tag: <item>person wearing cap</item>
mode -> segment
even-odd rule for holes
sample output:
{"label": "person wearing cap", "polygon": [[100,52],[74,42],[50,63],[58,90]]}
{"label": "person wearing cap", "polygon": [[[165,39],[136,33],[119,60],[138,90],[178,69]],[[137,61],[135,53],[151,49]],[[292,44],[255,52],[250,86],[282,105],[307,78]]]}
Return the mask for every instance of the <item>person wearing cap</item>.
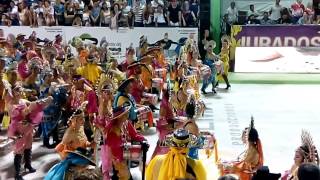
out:
{"label": "person wearing cap", "polygon": [[61,158],[61,159],[65,159],[67,157],[68,151],[74,151],[78,148],[85,148],[89,147],[94,148],[96,144],[93,142],[89,142],[84,130],[84,125],[85,121],[84,112],[86,104],[86,102],[83,102],[77,110],[75,110],[69,119],[68,123],[69,127],[68,128],[65,132],[61,142],[55,147],[55,149],[59,154]]}
{"label": "person wearing cap", "polygon": [[101,157],[106,158],[109,162],[109,172],[113,171],[113,178],[121,180],[126,180],[131,178],[130,171],[127,162],[128,158],[124,156],[125,146],[132,141],[140,142],[142,144],[147,144],[145,138],[141,134],[137,133],[135,129],[129,120],[129,116],[130,106],[125,105],[123,106],[119,106],[114,108],[112,113],[113,115],[110,121],[106,123],[104,130],[104,137],[105,135],[104,144],[110,149],[109,157]]}
{"label": "person wearing cap", "polygon": [[168,137],[168,145],[170,149],[168,153],[164,155],[158,155],[153,158],[148,165],[146,171],[146,179],[151,180],[166,179],[170,180],[177,179],[190,179],[207,180],[206,173],[203,165],[200,160],[195,160],[189,157],[188,156],[188,149],[193,145],[193,141],[194,137],[187,131],[183,129],[177,129],[172,136]]}
{"label": "person wearing cap", "polygon": [[129,77],[129,78],[122,82],[119,86],[116,93],[113,104],[113,108],[120,107],[118,106],[122,106],[125,104],[129,104],[130,106],[129,115],[129,119],[134,123],[136,123],[138,120],[136,109],[137,109],[137,104],[134,98],[130,93],[130,90],[134,81],[134,79],[133,77]]}
{"label": "person wearing cap", "polygon": [[24,99],[23,98],[23,91],[24,89],[20,86],[16,86],[12,91],[12,95],[10,103],[8,106],[9,114],[11,121],[8,131],[8,137],[14,140],[13,150],[14,154],[15,179],[21,180],[23,179],[21,173],[20,174],[22,156],[24,156],[25,168],[30,174],[36,171],[31,165],[31,153],[33,138],[33,127],[41,122],[43,115],[43,109],[52,101],[52,97],[50,96],[40,101],[30,102]]}
{"label": "person wearing cap", "polygon": [[89,55],[88,59],[86,64],[81,66],[78,68],[77,69],[77,74],[81,75],[83,77],[89,81],[90,83],[95,84],[99,78],[103,70],[102,69],[97,63],[97,58],[93,55]]}
{"label": "person wearing cap", "polygon": [[22,83],[24,88],[29,89],[32,91],[26,95],[29,101],[30,100],[34,100],[38,99],[38,97],[40,93],[40,87],[37,81],[38,80],[38,76],[40,73],[40,64],[37,59],[34,59],[34,58],[30,60],[28,64],[29,67],[28,67],[30,74],[24,79]]}
{"label": "person wearing cap", "polygon": [[239,176],[241,180],[246,180],[251,178],[253,174],[254,173],[261,167],[263,166],[264,160],[262,147],[261,140],[260,142],[258,131],[255,129],[253,117],[251,117],[251,122],[249,128],[245,128],[245,129],[242,136],[243,141],[247,146],[247,148],[244,153],[241,154],[241,157],[239,156],[237,161],[231,162],[226,166],[220,163],[218,163],[218,167],[220,170],[221,175],[227,174],[229,173],[233,173]]}
{"label": "person wearing cap", "polygon": [[209,77],[205,79],[204,80],[201,90],[203,94],[207,94],[206,90],[210,83],[212,84],[212,92],[215,93],[216,93],[215,88],[215,81],[217,72],[215,64],[216,59],[218,58],[216,54],[213,51],[213,50],[216,46],[215,40],[214,42],[213,40],[208,42],[205,45],[205,49],[207,52],[205,57],[203,63],[204,64],[210,67],[211,73]]}

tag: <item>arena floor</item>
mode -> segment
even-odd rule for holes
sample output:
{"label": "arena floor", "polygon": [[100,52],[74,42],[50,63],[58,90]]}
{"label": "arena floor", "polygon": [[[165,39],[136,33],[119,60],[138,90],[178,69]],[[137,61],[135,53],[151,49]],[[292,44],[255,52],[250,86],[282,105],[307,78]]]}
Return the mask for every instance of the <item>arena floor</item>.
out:
{"label": "arena floor", "polygon": [[[205,113],[204,117],[198,120],[199,127],[203,130],[213,130],[218,140],[220,158],[224,160],[233,159],[245,149],[240,140],[240,136],[243,129],[249,125],[251,114],[254,118],[256,127],[259,132],[263,147],[266,166],[267,164],[272,172],[282,172],[291,167],[295,150],[300,144],[300,138],[301,130],[305,129],[311,132],[317,147],[320,148],[320,134],[319,127],[320,117],[319,113],[320,85],[293,85],[285,84],[281,85],[261,84],[232,84],[231,90],[227,91],[223,89],[218,89],[218,94],[214,95],[209,93],[203,98],[208,108]],[[25,180],[37,180],[43,179],[44,174],[54,163],[58,162],[58,155],[52,150],[48,150],[42,147],[40,142],[35,142],[33,146],[33,165],[38,171],[33,174],[24,175]],[[13,155],[11,153],[3,157],[0,157],[0,179],[13,179]],[[151,146],[148,156],[150,158],[157,140],[157,135],[155,129],[150,129],[146,134]],[[213,159],[205,160],[207,170],[211,172],[208,179],[215,179],[216,173],[211,169],[214,168]],[[142,179],[139,171],[137,167],[133,172],[135,179]],[[221,88],[224,88],[225,84],[220,84]]]}

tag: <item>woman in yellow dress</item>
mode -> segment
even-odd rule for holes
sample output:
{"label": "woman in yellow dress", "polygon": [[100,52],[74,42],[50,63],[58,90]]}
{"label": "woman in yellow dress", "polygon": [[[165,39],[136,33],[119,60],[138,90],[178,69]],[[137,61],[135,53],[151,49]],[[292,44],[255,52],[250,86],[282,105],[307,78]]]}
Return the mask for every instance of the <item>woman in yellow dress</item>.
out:
{"label": "woman in yellow dress", "polygon": [[259,138],[258,132],[255,128],[253,118],[251,121],[250,127],[245,129],[242,137],[244,142],[247,146],[247,148],[242,157],[239,156],[237,161],[224,163],[219,163],[219,167],[221,175],[232,173],[238,175],[240,180],[250,180],[252,176],[257,170],[258,169],[263,166],[263,154],[261,142]]}
{"label": "woman in yellow dress", "polygon": [[[229,66],[229,62],[230,56],[229,57],[230,51],[230,41],[229,36],[224,36],[221,38],[222,44],[222,46],[220,54],[220,60],[222,61],[223,69],[217,72],[218,74],[218,80],[216,86],[218,85],[219,80],[224,80],[227,86],[226,89],[229,89],[231,86],[228,79]],[[220,66],[219,65],[219,63],[216,63],[216,66]],[[218,67],[216,68],[219,69]]]}

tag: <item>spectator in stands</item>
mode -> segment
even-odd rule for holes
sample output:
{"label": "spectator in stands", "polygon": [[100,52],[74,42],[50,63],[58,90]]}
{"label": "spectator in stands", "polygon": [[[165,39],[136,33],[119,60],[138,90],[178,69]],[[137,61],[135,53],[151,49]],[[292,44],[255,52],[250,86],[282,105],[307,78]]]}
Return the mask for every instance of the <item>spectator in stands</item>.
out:
{"label": "spectator in stands", "polygon": [[131,29],[133,29],[135,21],[135,18],[134,13],[132,8],[128,13],[127,20],[128,25],[127,26]]}
{"label": "spectator in stands", "polygon": [[122,13],[125,18],[127,18],[129,11],[132,9],[130,5],[129,6],[127,0],[124,0],[122,6]]}
{"label": "spectator in stands", "polygon": [[49,0],[45,0],[47,1],[44,1],[43,10],[43,12],[45,20],[47,26],[50,26],[55,25],[54,13],[54,9],[53,8],[50,4]]}
{"label": "spectator in stands", "polygon": [[78,14],[76,14],[73,20],[72,26],[82,26],[82,20],[80,15]]}
{"label": "spectator in stands", "polygon": [[311,24],[312,20],[311,18],[310,20],[310,18],[307,13],[308,12],[304,12],[303,16],[298,20],[297,24],[303,25],[304,24]]}
{"label": "spectator in stands", "polygon": [[272,8],[271,6],[270,15],[270,19],[272,20],[274,24],[278,23],[278,22],[281,17],[282,6],[280,4],[280,0],[276,0],[275,4]]}
{"label": "spectator in stands", "polygon": [[320,180],[320,171],[319,166],[315,165],[317,164],[309,163],[305,163],[301,165],[300,164],[298,171],[298,179],[301,180]]}
{"label": "spectator in stands", "polygon": [[252,16],[251,15],[255,16],[255,18],[259,17],[258,11],[257,13],[255,10],[255,8],[253,4],[252,3],[249,7],[249,11],[248,16]]}
{"label": "spectator in stands", "polygon": [[320,15],[317,15],[316,18],[316,20],[314,24],[316,24],[320,25]]}
{"label": "spectator in stands", "polygon": [[10,19],[11,19],[13,27],[14,26],[18,26],[20,25],[19,20],[18,7],[16,6],[14,1],[11,1],[10,4],[10,6],[8,10]]}
{"label": "spectator in stands", "polygon": [[82,19],[83,14],[84,10],[84,2],[81,0],[77,0],[74,2],[75,6],[74,4],[75,8],[75,15],[77,15]]}
{"label": "spectator in stands", "polygon": [[64,25],[67,26],[71,26],[73,22],[74,16],[75,18],[75,13],[74,4],[71,2],[66,2],[65,6],[66,8],[64,12],[64,23],[65,21]]}
{"label": "spectator in stands", "polygon": [[164,7],[164,3],[163,0],[152,0],[151,3],[153,8],[155,9],[159,6],[160,6]]}
{"label": "spectator in stands", "polygon": [[86,27],[91,26],[90,17],[91,11],[90,11],[88,6],[86,5],[85,4],[84,11],[82,17],[82,22],[83,26],[88,26]]}
{"label": "spectator in stands", "polygon": [[141,4],[140,0],[136,0],[136,3],[134,4],[133,11],[135,16],[134,20],[135,18],[135,22],[134,26],[137,27],[143,27],[143,8],[144,8]]}
{"label": "spectator in stands", "polygon": [[118,29],[119,25],[118,22],[119,24],[119,17],[121,16],[120,5],[118,3],[114,3],[111,9],[110,27],[113,30]]}
{"label": "spectator in stands", "polygon": [[261,25],[268,25],[273,24],[273,22],[269,17],[269,13],[268,12],[264,12],[263,15],[263,17],[260,21]]}
{"label": "spectator in stands", "polygon": [[152,8],[151,1],[149,1],[148,3],[147,1],[145,8],[144,6],[143,15],[143,23],[145,27],[149,27],[153,25],[154,13],[153,6]]}
{"label": "spectator in stands", "polygon": [[182,16],[181,9],[177,2],[177,0],[171,0],[170,4],[168,8],[167,17],[167,21],[169,26],[181,26],[182,24]]}
{"label": "spectator in stands", "polygon": [[260,24],[260,22],[256,17],[254,14],[251,14],[248,18],[247,23],[245,23],[250,25],[251,23],[251,25],[254,24]]}
{"label": "spectator in stands", "polygon": [[36,27],[41,26],[46,26],[46,22],[44,16],[45,15],[41,12],[36,16],[37,20],[35,22],[36,24],[35,25]]}
{"label": "spectator in stands", "polygon": [[309,2],[307,5],[306,9],[305,10],[305,11],[307,14],[311,22],[313,22],[313,21],[315,18],[315,13],[312,3]]}
{"label": "spectator in stands", "polygon": [[237,23],[238,21],[238,10],[237,10],[235,2],[231,2],[230,5],[230,6],[227,10],[229,24],[232,26],[232,25]]}
{"label": "spectator in stands", "polygon": [[18,4],[18,8],[20,23],[20,25],[27,26],[31,26],[33,22],[33,17],[30,11],[27,6],[27,5],[23,0],[22,2]]}
{"label": "spectator in stands", "polygon": [[190,10],[193,12],[197,19],[198,19],[199,15],[199,5],[198,0],[191,0],[190,3]]}
{"label": "spectator in stands", "polygon": [[163,9],[163,6],[162,5],[158,5],[156,9],[155,8],[154,18],[155,26],[158,27],[165,27],[167,24],[165,20]]}
{"label": "spectator in stands", "polygon": [[184,1],[183,7],[182,10],[182,18],[183,26],[190,27],[194,27],[196,23],[197,19],[194,13],[189,8],[189,1]]}
{"label": "spectator in stands", "polygon": [[64,25],[64,12],[65,8],[63,4],[62,5],[61,0],[56,0],[55,4],[54,5],[54,9],[55,15],[56,25]]}
{"label": "spectator in stands", "polygon": [[296,0],[296,2],[295,3],[291,5],[292,17],[292,21],[294,24],[298,22],[298,21],[303,15],[304,10],[305,12],[305,7],[302,3],[302,0]]}
{"label": "spectator in stands", "polygon": [[99,5],[99,1],[97,1],[93,3],[93,5],[90,16],[91,24],[93,26],[99,26],[100,22],[100,11],[101,9]]}
{"label": "spectator in stands", "polygon": [[4,14],[1,15],[1,25],[4,26],[11,26],[12,23],[11,20],[8,15],[4,13]]}
{"label": "spectator in stands", "polygon": [[104,1],[101,8],[100,17],[100,26],[105,27],[109,27],[110,25],[111,17],[111,13],[110,8],[109,8],[107,3],[105,2]]}
{"label": "spectator in stands", "polygon": [[288,9],[286,8],[285,8],[282,10],[281,17],[278,22],[278,24],[292,24],[292,18]]}
{"label": "spectator in stands", "polygon": [[221,38],[223,34],[224,35],[230,35],[231,31],[231,25],[229,23],[228,18],[228,14],[224,14],[222,19],[221,22]]}

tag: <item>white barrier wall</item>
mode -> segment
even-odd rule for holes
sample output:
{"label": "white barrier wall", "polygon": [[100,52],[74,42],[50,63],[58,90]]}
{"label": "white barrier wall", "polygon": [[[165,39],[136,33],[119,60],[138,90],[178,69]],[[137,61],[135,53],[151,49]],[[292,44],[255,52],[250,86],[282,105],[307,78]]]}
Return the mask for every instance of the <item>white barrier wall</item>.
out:
{"label": "white barrier wall", "polygon": [[[16,35],[20,33],[25,34],[27,39],[34,30],[36,33],[38,38],[42,39],[47,38],[53,41],[57,34],[61,34],[65,43],[69,43],[73,37],[78,36],[85,33],[89,34],[93,37],[98,39],[98,46],[101,40],[104,36],[109,44],[109,48],[119,49],[118,57],[124,57],[126,48],[132,43],[134,47],[138,47],[140,38],[143,35],[147,36],[148,41],[150,44],[154,43],[159,40],[163,39],[165,33],[168,33],[170,39],[177,42],[180,38],[187,37],[192,33],[196,42],[198,39],[198,28],[141,28],[127,29],[111,30],[110,28],[98,27],[70,27],[64,26],[46,27],[32,28],[24,26],[20,26],[16,27],[15,26],[11,27],[1,27],[0,29],[3,29],[5,38],[10,34]],[[170,49],[175,49],[176,45],[172,45]]]}

